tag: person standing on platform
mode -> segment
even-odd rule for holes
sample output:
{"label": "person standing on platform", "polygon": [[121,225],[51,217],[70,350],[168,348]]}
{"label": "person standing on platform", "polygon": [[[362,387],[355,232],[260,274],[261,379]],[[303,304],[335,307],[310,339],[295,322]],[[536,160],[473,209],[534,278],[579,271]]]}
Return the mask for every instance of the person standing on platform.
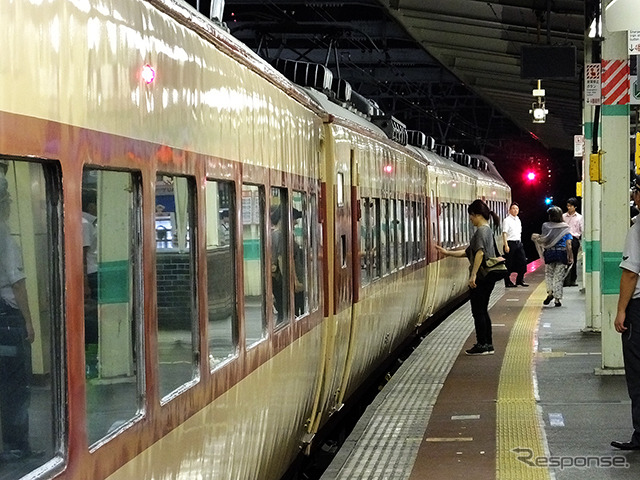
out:
{"label": "person standing on platform", "polygon": [[569,231],[572,236],[572,240],[571,245],[574,261],[564,282],[564,286],[572,287],[573,286],[577,286],[577,264],[578,252],[580,248],[580,243],[583,232],[584,224],[584,220],[582,215],[575,210],[578,205],[578,198],[572,197],[567,200],[567,211],[563,215],[563,220],[569,227]]}
{"label": "person standing on platform", "polygon": [[500,219],[482,200],[476,200],[468,206],[468,212],[471,222],[476,229],[466,250],[448,250],[436,244],[436,249],[441,253],[447,256],[460,257],[466,256],[470,263],[468,284],[470,288],[470,300],[476,335],[477,342],[472,348],[465,351],[466,355],[487,355],[495,353],[492,341],[492,330],[491,319],[488,312],[488,306],[491,294],[497,280],[489,277],[483,277],[478,274],[480,268],[488,258],[498,256],[493,230],[489,225],[489,218],[493,219],[495,225],[499,225]]}
{"label": "person standing on platform", "polygon": [[[620,283],[620,292],[614,324],[615,330],[621,334],[625,373],[629,396],[631,400],[632,426],[634,430],[630,442],[612,441],[611,446],[623,450],[640,450],[640,280],[640,222],[636,221],[629,230],[626,237],[621,263],[622,273]],[[632,197],[636,206],[640,207],[640,175],[635,175],[632,182]]]}
{"label": "person standing on platform", "polygon": [[[503,221],[502,228],[503,232],[502,234],[507,268],[508,274],[504,281],[507,288],[512,288],[518,285],[525,287],[529,286],[524,281],[527,265],[526,256],[521,239],[522,230],[522,226],[519,216],[519,206],[517,202],[512,202],[509,210],[509,214]],[[517,272],[515,285],[511,280],[511,273]]]}

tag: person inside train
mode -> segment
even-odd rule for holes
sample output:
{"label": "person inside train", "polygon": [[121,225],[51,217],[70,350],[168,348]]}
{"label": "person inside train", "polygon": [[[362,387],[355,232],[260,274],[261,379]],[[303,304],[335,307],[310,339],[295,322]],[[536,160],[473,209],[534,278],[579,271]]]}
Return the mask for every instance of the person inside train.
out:
{"label": "person inside train", "polygon": [[97,372],[98,317],[98,271],[97,248],[97,208],[95,191],[83,190],[82,199],[83,256],[84,285],[85,329],[86,371],[89,376],[95,376]]}
{"label": "person inside train", "polygon": [[[505,257],[508,270],[508,274],[505,280],[505,287],[510,288],[518,286],[526,287],[529,285],[524,282],[524,278],[527,268],[527,262],[525,250],[521,240],[522,228],[521,220],[518,216],[520,210],[518,203],[512,202],[510,206],[509,213],[504,219],[502,225],[502,232]],[[517,274],[515,283],[512,282],[510,277],[513,272]]]}
{"label": "person inside train", "polygon": [[563,288],[564,280],[574,261],[573,253],[571,245],[572,237],[567,224],[563,221],[562,210],[556,206],[552,206],[547,211],[550,220],[542,224],[542,234],[533,233],[532,238],[540,256],[545,261],[545,277],[547,296],[542,304],[547,305],[555,298],[555,306],[560,308],[563,295]]}
{"label": "person inside train", "polygon": [[0,457],[0,462],[18,461],[35,454],[31,449],[29,439],[29,415],[31,368],[31,348],[35,335],[29,308],[21,250],[11,234],[8,223],[11,200],[8,190],[8,183],[5,177],[8,165],[4,160],[0,165],[0,413],[3,447]]}
{"label": "person inside train", "polygon": [[[298,317],[305,313],[305,288],[304,284],[305,270],[304,257],[305,253],[302,246],[294,238],[293,245],[293,250],[294,270],[295,276],[294,283],[294,302],[295,316]],[[295,208],[293,210],[293,218],[294,226],[303,216],[301,211]]]}
{"label": "person inside train", "polygon": [[501,277],[483,276],[479,273],[480,267],[491,257],[497,257],[498,253],[492,228],[488,225],[491,218],[495,225],[499,225],[500,220],[496,213],[490,210],[486,203],[479,199],[472,202],[468,207],[468,214],[471,222],[476,229],[466,250],[448,250],[440,246],[436,246],[437,250],[446,256],[461,257],[466,256],[470,263],[468,284],[470,288],[470,300],[476,335],[476,344],[464,352],[468,355],[487,355],[495,353],[492,341],[492,326],[488,308],[490,296],[496,283]]}
{"label": "person inside train", "polygon": [[282,210],[281,206],[273,207],[270,215],[271,223],[271,262],[272,288],[274,303],[274,307],[277,313],[277,323],[281,323],[284,319],[285,302],[283,273],[284,269],[284,258],[285,248],[284,243],[285,241],[281,226],[282,214]]}

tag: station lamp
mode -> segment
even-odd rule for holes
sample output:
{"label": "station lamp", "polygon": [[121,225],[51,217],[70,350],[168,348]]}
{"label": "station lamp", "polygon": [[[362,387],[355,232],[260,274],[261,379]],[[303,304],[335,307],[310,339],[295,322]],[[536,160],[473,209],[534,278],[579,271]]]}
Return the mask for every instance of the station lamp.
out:
{"label": "station lamp", "polygon": [[532,104],[532,108],[528,111],[532,116],[533,123],[545,123],[548,112],[545,105],[545,90],[541,88],[541,80],[538,80],[538,88],[534,89],[532,93],[536,100]]}

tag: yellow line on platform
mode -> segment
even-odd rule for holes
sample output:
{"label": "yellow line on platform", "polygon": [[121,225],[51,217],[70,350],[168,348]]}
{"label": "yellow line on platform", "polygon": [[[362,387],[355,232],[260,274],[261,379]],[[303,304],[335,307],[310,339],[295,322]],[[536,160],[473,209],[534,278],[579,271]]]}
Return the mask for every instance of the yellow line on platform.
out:
{"label": "yellow line on platform", "polygon": [[435,442],[433,443],[442,442],[469,442],[473,441],[473,437],[429,437],[424,440],[427,442]]}
{"label": "yellow line on platform", "polygon": [[496,463],[496,479],[509,480],[550,479],[548,469],[536,466],[536,460],[546,455],[543,438],[542,423],[538,410],[534,392],[533,369],[534,354],[533,349],[535,329],[541,313],[542,301],[546,295],[544,281],[530,296],[521,311],[512,329],[506,349],[499,379],[496,419],[497,456]]}

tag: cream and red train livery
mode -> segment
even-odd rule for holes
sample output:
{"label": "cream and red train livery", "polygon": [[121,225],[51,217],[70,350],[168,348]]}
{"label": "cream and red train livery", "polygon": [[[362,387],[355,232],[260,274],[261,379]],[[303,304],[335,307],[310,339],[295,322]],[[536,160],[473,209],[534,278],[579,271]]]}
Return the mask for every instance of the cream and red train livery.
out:
{"label": "cream and red train livery", "polygon": [[[457,154],[453,161],[444,146],[438,154],[423,146],[405,146],[384,134],[394,128],[399,141],[408,136],[391,117],[369,121],[381,112],[321,67],[284,60],[270,66],[225,32],[176,0],[8,0],[0,2],[0,49],[0,177],[2,245],[14,242],[21,253],[34,341],[15,345],[0,337],[0,360],[4,366],[30,359],[32,375],[27,388],[11,387],[10,368],[2,369],[0,478],[119,479],[280,479],[302,450],[312,448],[319,432],[367,378],[429,316],[466,291],[467,264],[463,259],[438,259],[434,244],[463,248],[471,234],[465,206],[479,197],[504,216],[511,192],[488,159]],[[422,144],[420,133],[408,133],[412,144]],[[29,418],[16,423],[9,410]],[[0,285],[3,299],[14,286]]]}

